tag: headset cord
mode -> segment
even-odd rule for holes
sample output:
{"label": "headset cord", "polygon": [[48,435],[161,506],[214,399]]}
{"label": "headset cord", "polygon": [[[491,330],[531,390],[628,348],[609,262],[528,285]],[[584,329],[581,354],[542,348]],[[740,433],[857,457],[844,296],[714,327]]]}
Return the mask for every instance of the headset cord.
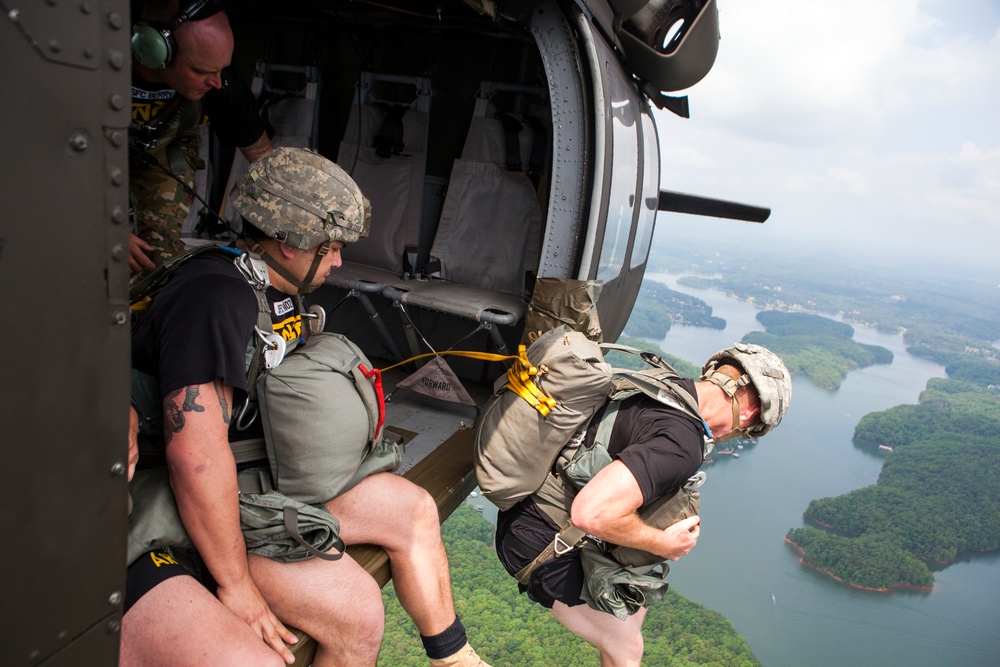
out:
{"label": "headset cord", "polygon": [[191,195],[199,201],[208,212],[212,214],[227,231],[235,236],[239,235],[230,222],[219,215],[209,204],[203,197],[182,178],[169,168],[160,163],[158,159],[140,146],[130,142],[129,147],[130,153],[142,163],[148,166],[153,166],[158,168],[175,180]]}

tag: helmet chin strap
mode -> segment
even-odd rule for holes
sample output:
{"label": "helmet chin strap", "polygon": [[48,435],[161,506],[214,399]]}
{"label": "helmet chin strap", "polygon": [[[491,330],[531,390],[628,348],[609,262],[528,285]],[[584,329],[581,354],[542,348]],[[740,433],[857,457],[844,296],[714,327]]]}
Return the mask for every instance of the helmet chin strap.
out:
{"label": "helmet chin strap", "polygon": [[702,378],[720,387],[723,391],[731,399],[733,412],[732,421],[732,430],[724,436],[715,438],[716,444],[721,443],[739,436],[745,434],[745,429],[740,429],[740,407],[739,402],[736,396],[737,389],[750,383],[749,375],[743,374],[737,381],[720,372],[715,372],[710,375]]}
{"label": "helmet chin strap", "polygon": [[319,246],[305,277],[301,280],[295,276],[272,257],[258,243],[251,243],[250,251],[262,257],[267,265],[287,281],[296,287],[298,295],[313,292],[316,288],[311,283],[317,272],[320,264],[331,248],[331,242],[327,241]]}

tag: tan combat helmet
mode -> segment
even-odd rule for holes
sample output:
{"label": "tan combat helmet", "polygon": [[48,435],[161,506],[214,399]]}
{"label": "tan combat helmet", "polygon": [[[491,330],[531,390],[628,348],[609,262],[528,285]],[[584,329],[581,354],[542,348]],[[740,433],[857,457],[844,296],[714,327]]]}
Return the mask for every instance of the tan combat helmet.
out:
{"label": "tan combat helmet", "polygon": [[328,159],[306,148],[279,147],[256,161],[232,189],[231,195],[234,207],[251,224],[269,236],[296,248],[310,249],[328,241],[354,242],[368,235],[370,220],[370,205],[358,186],[343,169]]}
{"label": "tan combat helmet", "polygon": [[[709,381],[721,387],[730,397],[734,397],[737,387],[749,384],[755,388],[759,396],[761,408],[760,423],[746,429],[749,436],[760,437],[778,425],[787,412],[791,398],[792,390],[790,374],[781,359],[774,353],[760,345],[744,343],[738,343],[733,346],[717,353],[708,360],[702,370],[702,380]],[[718,367],[727,364],[734,365],[743,369],[743,374],[739,380],[735,380],[717,371]]]}
{"label": "tan combat helmet", "polygon": [[257,160],[238,181],[231,193],[233,205],[246,221],[268,236],[296,248],[307,250],[319,247],[304,279],[293,275],[256,243],[251,244],[251,251],[260,255],[271,268],[298,288],[299,293],[307,293],[314,289],[311,283],[324,256],[328,253],[333,242],[351,243],[368,235],[371,215],[369,202],[358,186],[343,169],[328,159],[306,148],[279,147]]}

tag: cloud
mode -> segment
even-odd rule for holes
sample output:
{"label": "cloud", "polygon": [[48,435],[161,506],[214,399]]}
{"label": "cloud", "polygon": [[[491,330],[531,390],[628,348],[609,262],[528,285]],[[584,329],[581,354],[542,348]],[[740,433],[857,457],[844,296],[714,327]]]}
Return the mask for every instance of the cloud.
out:
{"label": "cloud", "polygon": [[1000,2],[979,0],[954,3],[943,0],[886,0],[876,3],[855,0],[720,2],[721,49],[713,71],[689,92],[692,118],[686,122],[659,111],[663,187],[770,206],[774,209],[768,233],[847,243],[904,243],[925,254],[994,264],[991,245],[1000,242],[1000,123],[995,119],[1000,103]]}

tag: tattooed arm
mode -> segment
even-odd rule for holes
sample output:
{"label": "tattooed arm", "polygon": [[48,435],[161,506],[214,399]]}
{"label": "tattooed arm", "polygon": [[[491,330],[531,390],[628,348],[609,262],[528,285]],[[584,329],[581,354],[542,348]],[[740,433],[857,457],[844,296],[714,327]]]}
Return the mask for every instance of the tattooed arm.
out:
{"label": "tattooed arm", "polygon": [[273,614],[250,577],[245,544],[240,527],[236,465],[228,443],[228,429],[231,418],[232,389],[217,379],[213,382],[179,389],[166,396],[163,401],[167,460],[171,481],[181,518],[195,546],[218,585],[217,596],[222,603],[259,633],[269,645],[286,658],[290,655],[281,640],[290,642],[295,639]]}
{"label": "tattooed arm", "polygon": [[273,149],[271,142],[266,132],[256,139],[251,145],[239,147],[240,149],[249,162],[253,163],[259,158],[268,153]]}

